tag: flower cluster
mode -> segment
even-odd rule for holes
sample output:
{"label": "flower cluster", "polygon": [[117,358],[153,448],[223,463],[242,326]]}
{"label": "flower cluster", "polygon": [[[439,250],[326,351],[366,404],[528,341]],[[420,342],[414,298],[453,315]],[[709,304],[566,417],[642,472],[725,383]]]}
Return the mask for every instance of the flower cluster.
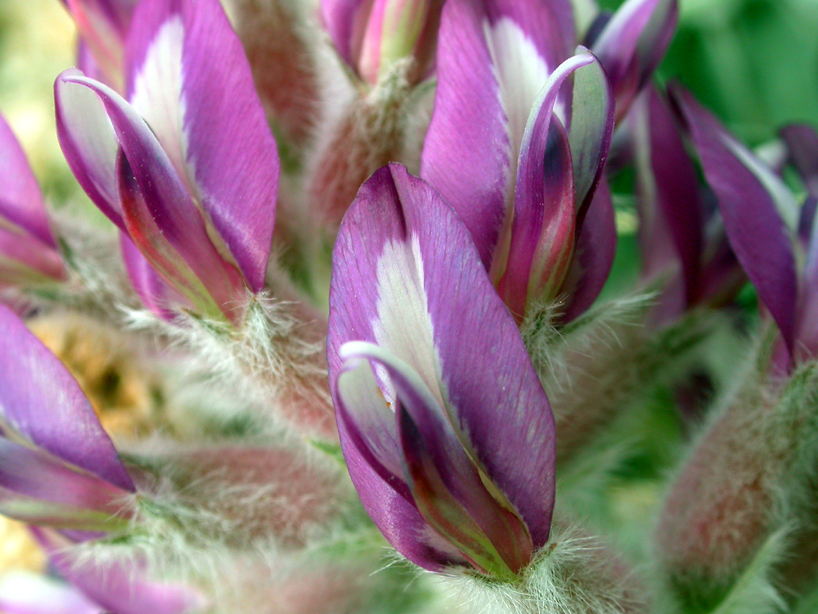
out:
{"label": "flower cluster", "polygon": [[[191,614],[451,611],[648,613],[809,612],[818,598],[814,539],[818,497],[818,133],[806,125],[789,125],[763,153],[747,148],[677,82],[665,87],[654,77],[677,26],[678,0],[627,0],[615,14],[596,12],[579,31],[580,4],[564,0],[321,0],[320,7],[301,0],[65,0],[80,36],[77,63],[56,77],[54,97],[59,144],[79,187],[112,224],[96,227],[76,203],[47,204],[12,130],[0,117],[0,511],[48,563],[0,577],[0,609],[9,614]],[[617,216],[635,202],[641,270],[623,291],[609,285],[617,250]],[[648,491],[648,517],[615,512]]]}

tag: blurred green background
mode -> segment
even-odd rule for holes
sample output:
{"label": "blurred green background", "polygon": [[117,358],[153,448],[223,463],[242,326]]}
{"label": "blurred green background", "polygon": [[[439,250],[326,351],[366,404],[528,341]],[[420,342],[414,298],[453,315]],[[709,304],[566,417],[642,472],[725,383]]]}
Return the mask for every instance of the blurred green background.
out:
{"label": "blurred green background", "polygon": [[[753,145],[772,137],[779,126],[790,121],[808,121],[818,124],[818,0],[681,0],[681,18],[678,32],[660,72],[662,79],[678,78],[690,88],[741,137]],[[21,140],[50,199],[57,203],[76,196],[77,190],[62,161],[55,137],[51,89],[55,76],[73,63],[75,30],[59,0],[0,0],[0,110],[6,116]],[[599,0],[604,8],[615,9],[623,0]],[[593,0],[574,0],[581,5]]]}

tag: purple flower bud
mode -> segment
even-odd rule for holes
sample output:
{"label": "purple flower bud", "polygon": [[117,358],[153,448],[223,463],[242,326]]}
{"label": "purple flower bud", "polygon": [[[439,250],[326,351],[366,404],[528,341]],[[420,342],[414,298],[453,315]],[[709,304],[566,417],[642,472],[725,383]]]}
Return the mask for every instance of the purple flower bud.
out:
{"label": "purple flower bud", "polygon": [[492,287],[465,226],[427,183],[411,176],[401,166],[393,165],[379,170],[363,187],[341,226],[333,258],[328,348],[329,372],[342,446],[352,480],[369,515],[394,547],[406,557],[425,568],[440,571],[452,566],[471,567],[495,576],[510,577],[519,572],[548,540],[554,493],[554,423],[548,402],[513,320]]}
{"label": "purple flower bud", "polygon": [[[134,282],[149,306],[162,315],[172,310],[165,300],[178,296],[204,314],[240,323],[246,290],[257,292],[263,289],[272,238],[279,169],[277,149],[253,86],[252,75],[239,42],[216,0],[193,1],[145,0],[135,11],[128,40],[126,63],[128,102],[103,84],[70,69],[59,77],[55,86],[59,138],[69,164],[91,199],[130,239],[159,278],[139,273]],[[128,271],[147,271],[131,251]],[[173,292],[158,290],[162,283],[169,285]]]}
{"label": "purple flower bud", "polygon": [[696,102],[693,96],[679,87],[673,87],[670,92],[684,119],[702,163],[705,177],[716,196],[727,236],[739,262],[758,292],[761,300],[778,326],[791,358],[797,347],[805,347],[811,354],[818,348],[814,331],[818,329],[818,318],[814,317],[815,276],[818,272],[818,246],[808,254],[803,273],[797,271],[794,245],[798,226],[798,206],[795,198],[780,178],[757,157],[731,135],[716,118]]}
{"label": "purple flower bud", "polygon": [[361,79],[373,85],[390,72],[395,63],[401,60],[412,58],[416,64],[411,73],[413,82],[427,75],[434,63],[437,32],[443,0],[322,0],[321,9],[325,24],[341,57],[353,68]]}
{"label": "purple flower bud", "polygon": [[97,77],[116,90],[122,92],[124,85],[123,71],[125,43],[131,18],[138,0],[63,0],[77,26],[81,40],[78,56],[78,67],[87,75]]}
{"label": "purple flower bud", "polygon": [[663,58],[673,36],[678,19],[678,0],[630,0],[621,6],[594,40],[592,50],[602,63],[610,80],[616,101],[616,115],[617,121],[625,116],[633,100],[647,83]]}
{"label": "purple flower bud", "polygon": [[0,465],[0,513],[25,522],[86,531],[120,531],[127,517],[124,507],[134,486],[108,436],[102,428],[90,404],[69,372],[11,311],[0,306]]}
{"label": "purple flower bud", "polygon": [[0,114],[0,286],[37,283],[63,280],[66,275],[51,229],[39,187],[23,151],[5,119]]}
{"label": "purple flower bud", "polygon": [[768,330],[762,348],[740,387],[708,424],[672,485],[661,513],[655,536],[655,552],[661,572],[672,594],[689,610],[708,611],[721,600],[751,563],[763,544],[776,531],[788,529],[792,540],[788,555],[796,554],[795,539],[811,531],[814,511],[813,484],[814,469],[818,460],[818,423],[815,418],[816,366],[814,362],[800,368],[786,382],[768,368],[776,339]]}

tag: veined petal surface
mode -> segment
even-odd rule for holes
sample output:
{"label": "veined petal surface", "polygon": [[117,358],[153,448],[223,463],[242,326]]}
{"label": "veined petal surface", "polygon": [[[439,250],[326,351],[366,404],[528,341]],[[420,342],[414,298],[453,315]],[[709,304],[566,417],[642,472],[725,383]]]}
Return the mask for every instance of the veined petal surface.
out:
{"label": "veined petal surface", "polygon": [[[337,401],[340,374],[354,369],[341,354],[341,347],[349,341],[364,341],[378,346],[410,367],[446,418],[457,440],[475,467],[495,485],[494,500],[504,502],[525,522],[536,550],[547,541],[553,504],[554,427],[550,407],[519,336],[516,325],[493,288],[464,225],[428,184],[411,176],[397,164],[379,170],[363,187],[341,228],[335,250],[331,291],[328,353],[331,386]],[[349,428],[341,425],[342,439],[350,464],[350,472],[366,504],[375,472],[359,472],[366,459],[348,438]],[[382,411],[387,412],[400,400],[399,388],[383,364],[374,365],[374,380],[381,392]],[[378,526],[384,526],[375,509],[367,506]],[[353,409],[346,407],[338,418],[352,418]],[[387,481],[381,477],[379,488],[386,491]],[[392,533],[400,533],[400,527],[391,527]]]}
{"label": "veined petal surface", "polygon": [[128,100],[151,128],[190,194],[222,241],[254,291],[263,288],[272,240],[279,176],[278,152],[255,88],[249,65],[240,42],[231,27],[218,0],[143,0],[136,9],[127,46]]}
{"label": "veined petal surface", "polygon": [[[455,210],[471,232],[485,267],[489,268],[495,248],[513,203],[513,187],[522,140],[531,109],[548,77],[572,51],[575,33],[570,2],[534,0],[449,0],[444,7],[440,25],[437,62],[438,81],[434,112],[424,146],[421,164],[421,176],[432,184]],[[570,102],[570,90],[560,105],[563,118]]]}
{"label": "veined petal surface", "polygon": [[700,157],[706,179],[716,195],[728,237],[738,259],[777,324],[790,351],[794,349],[798,290],[791,232],[795,232],[795,214],[787,224],[778,200],[783,187],[777,184],[773,190],[768,186],[773,180],[771,171],[728,133],[717,119],[707,111],[687,92],[675,86],[671,92],[683,113]]}
{"label": "veined petal surface", "polygon": [[101,426],[89,402],[72,376],[53,354],[30,332],[16,315],[0,304],[0,412],[4,431],[10,429],[56,457],[99,477],[122,490],[133,491],[134,485],[121,463],[112,442]]}

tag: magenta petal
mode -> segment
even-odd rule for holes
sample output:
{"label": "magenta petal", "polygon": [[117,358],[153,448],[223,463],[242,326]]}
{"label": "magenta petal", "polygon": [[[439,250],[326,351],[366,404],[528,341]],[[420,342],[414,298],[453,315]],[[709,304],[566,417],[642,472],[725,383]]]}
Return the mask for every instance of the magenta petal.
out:
{"label": "magenta petal", "polygon": [[628,0],[617,11],[593,44],[592,50],[602,63],[611,82],[616,99],[616,119],[624,117],[633,99],[647,82],[662,59],[672,39],[678,19],[678,0]]}
{"label": "magenta petal", "polygon": [[26,283],[63,279],[66,273],[59,254],[52,246],[44,244],[37,238],[8,230],[0,224],[0,282],[14,285]]}
{"label": "magenta petal", "polygon": [[173,304],[184,304],[185,300],[166,283],[153,268],[150,263],[134,244],[127,234],[120,232],[120,244],[125,268],[134,289],[142,301],[152,313],[168,321],[174,321],[175,314],[169,306]]}
{"label": "magenta petal", "polygon": [[29,165],[25,154],[4,117],[0,114],[0,218],[23,231],[37,238],[48,246],[55,246],[44,204],[38,183]]}
{"label": "magenta petal", "polygon": [[343,342],[360,340],[378,344],[409,364],[430,390],[446,391],[451,423],[468,436],[460,440],[468,446],[471,457],[513,505],[527,525],[536,548],[547,542],[554,491],[554,425],[548,402],[520,338],[516,324],[497,295],[483,267],[465,226],[427,183],[410,176],[401,166],[395,165],[377,171],[363,187],[344,220],[335,247],[331,290],[328,353],[331,384],[334,388],[343,364],[338,352]]}
{"label": "magenta petal", "polygon": [[[613,111],[609,89],[600,65],[590,53],[581,53],[563,62],[550,77],[533,108],[523,139],[518,170],[508,260],[505,273],[498,283],[498,290],[509,308],[519,318],[523,317],[528,300],[538,297],[556,298],[572,262],[577,214],[583,214],[582,199],[592,197],[600,176],[610,141]],[[552,113],[562,84],[572,73],[574,77],[574,125],[569,138]],[[577,186],[574,180],[578,177],[583,185]]]}
{"label": "magenta petal", "polygon": [[89,50],[107,83],[121,91],[124,43],[132,12],[138,0],[65,0],[79,31],[83,44]]}
{"label": "magenta petal", "polygon": [[514,147],[508,134],[500,87],[496,77],[483,29],[487,16],[479,1],[449,0],[443,8],[438,43],[437,68],[438,78],[434,113],[424,144],[421,165],[421,176],[432,184],[455,210],[469,229],[484,264],[488,269],[506,214],[506,206]]}
{"label": "magenta petal", "polygon": [[[217,0],[144,0],[136,10],[128,43],[129,98],[151,126],[163,147],[182,178],[191,182],[189,188],[204,210],[254,291],[259,292],[264,284],[272,240],[278,186],[279,162],[277,147],[256,92],[250,68],[242,47]],[[176,107],[170,115],[178,115],[178,124],[167,122],[162,114],[151,110],[158,105]],[[175,57],[166,47],[180,46],[181,56]]]}
{"label": "magenta petal", "polygon": [[122,528],[122,522],[117,516],[129,493],[114,486],[96,476],[70,466],[43,451],[26,447],[0,437],[0,512],[7,516],[32,524],[43,524],[57,528],[90,531],[116,530]]}
{"label": "magenta petal", "polygon": [[355,58],[359,50],[353,48],[355,41],[360,41],[366,27],[369,7],[373,4],[373,0],[321,0],[320,5],[321,16],[325,27],[336,49],[343,60],[350,66],[355,66]]}
{"label": "magenta petal", "polygon": [[[399,415],[402,407],[407,416],[398,419],[403,461],[415,503],[426,520],[470,559],[480,564],[483,569],[506,567],[516,572],[530,560],[532,553],[531,538],[518,517],[511,513],[489,493],[475,466],[464,449],[445,411],[413,369],[391,353],[373,344],[362,342],[348,342],[340,350],[345,359],[367,359],[385,369],[396,392],[395,410]],[[486,547],[486,541],[496,549],[496,553]],[[374,398],[383,402],[382,394]]]}
{"label": "magenta petal", "polygon": [[206,605],[201,596],[191,588],[178,584],[153,582],[144,578],[140,563],[112,561],[108,562],[80,561],[64,548],[71,545],[58,534],[48,530],[34,529],[35,535],[48,554],[50,562],[59,574],[106,610],[118,614],[192,614],[201,610]]}
{"label": "magenta petal", "polygon": [[[431,571],[443,571],[447,567],[464,563],[459,554],[440,537],[433,532],[420,514],[411,498],[408,486],[402,478],[392,474],[385,473],[381,464],[373,457],[368,444],[362,437],[355,422],[350,416],[351,408],[347,408],[342,397],[337,391],[333,394],[338,420],[338,428],[345,461],[352,481],[365,509],[375,524],[390,544],[405,557],[416,564]],[[400,453],[396,447],[394,454]]]}
{"label": "magenta petal", "polygon": [[[517,156],[531,108],[549,75],[572,52],[574,28],[570,2],[551,2],[524,0],[449,0],[444,7],[439,31],[437,63],[438,80],[434,112],[424,145],[420,175],[432,184],[456,211],[471,232],[483,262],[489,268],[503,226],[509,214]],[[562,102],[567,102],[571,96],[564,96]]]}
{"label": "magenta petal", "polygon": [[638,200],[640,211],[640,227],[639,235],[647,275],[659,274],[676,260],[681,262],[687,305],[693,304],[700,293],[700,273],[703,245],[702,231],[704,227],[696,169],[686,151],[674,117],[656,88],[649,88],[638,100],[630,115],[637,151]]}
{"label": "magenta petal", "polygon": [[806,185],[811,196],[818,198],[818,132],[811,126],[804,124],[791,124],[781,129],[780,134],[787,146],[790,159]]}
{"label": "magenta petal", "polygon": [[707,181],[716,194],[728,237],[738,259],[779,327],[788,347],[792,351],[794,342],[797,292],[796,270],[790,234],[776,206],[776,196],[765,184],[754,168],[764,166],[726,131],[717,119],[697,103],[690,93],[675,87],[671,92],[684,114],[701,161]]}
{"label": "magenta petal", "polygon": [[60,145],[67,162],[78,182],[97,207],[113,222],[123,230],[125,229],[117,196],[116,179],[116,162],[118,143],[114,130],[101,102],[94,92],[84,87],[76,87],[70,83],[70,79],[83,76],[77,69],[68,69],[57,77],[54,88],[57,132]]}
{"label": "magenta petal", "polygon": [[557,117],[548,114],[552,126],[534,127],[539,135],[524,146],[518,171],[514,216],[506,271],[496,287],[511,312],[520,321],[524,315],[529,300],[543,296],[553,299],[559,291],[569,268],[573,253],[576,215],[571,153],[567,136]]}
{"label": "magenta petal", "polygon": [[564,290],[569,297],[563,316],[565,322],[571,321],[586,311],[598,297],[611,271],[616,250],[617,236],[615,216],[611,194],[604,176],[599,184],[579,232],[572,267],[564,284]]}
{"label": "magenta petal", "polygon": [[120,462],[112,442],[101,426],[91,406],[76,381],[59,361],[24,325],[14,313],[0,305],[0,405],[3,420],[13,430],[55,456],[101,478],[123,490],[134,491],[133,483]]}
{"label": "magenta petal", "polygon": [[99,96],[113,125],[123,153],[119,158],[117,177],[118,198],[121,204],[125,230],[158,272],[175,288],[206,313],[219,309],[230,318],[233,309],[243,296],[243,283],[234,267],[223,259],[211,241],[199,212],[167,156],[148,126],[124,100],[104,84],[79,76],[65,76],[64,88],[87,89]]}

